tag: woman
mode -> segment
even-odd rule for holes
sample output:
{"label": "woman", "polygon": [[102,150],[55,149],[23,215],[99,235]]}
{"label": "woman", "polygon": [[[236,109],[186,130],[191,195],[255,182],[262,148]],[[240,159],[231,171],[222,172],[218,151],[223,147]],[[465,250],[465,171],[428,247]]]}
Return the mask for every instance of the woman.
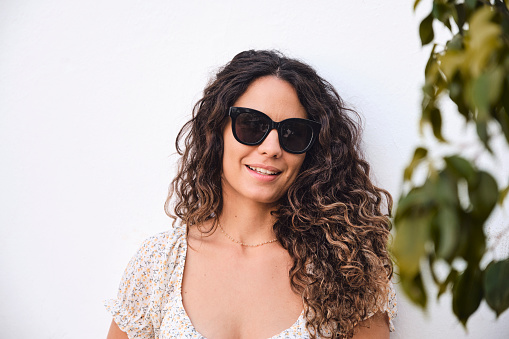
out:
{"label": "woman", "polygon": [[[363,338],[389,338],[390,321],[395,312],[391,285],[392,266],[386,247],[390,226],[387,215],[392,203],[390,194],[372,184],[369,178],[369,166],[359,154],[359,127],[350,116],[356,113],[344,107],[336,91],[309,66],[273,51],[250,51],[239,54],[219,72],[195,107],[192,119],[186,124],[177,137],[177,149],[182,158],[166,204],[167,213],[175,218],[173,230],[149,238],[128,265],[117,298],[106,303],[114,318],[107,338],[314,338],[318,337]],[[169,211],[171,197],[175,202],[173,214]]]}

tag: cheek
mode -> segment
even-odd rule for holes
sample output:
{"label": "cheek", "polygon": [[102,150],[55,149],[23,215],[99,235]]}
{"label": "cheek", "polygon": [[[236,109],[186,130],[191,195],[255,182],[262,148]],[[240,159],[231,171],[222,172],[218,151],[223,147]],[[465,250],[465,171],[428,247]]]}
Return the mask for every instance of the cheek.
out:
{"label": "cheek", "polygon": [[305,156],[305,154],[301,154],[297,155],[292,155],[290,159],[288,159],[288,164],[291,169],[289,172],[291,181],[290,185],[293,184],[293,183],[300,172],[300,170],[304,162]]}
{"label": "cheek", "polygon": [[294,155],[295,158],[293,160],[293,166],[295,169],[297,173],[299,173],[302,166],[304,162],[306,154],[297,154],[299,155]]}
{"label": "cheek", "polygon": [[242,160],[244,157],[252,151],[250,146],[243,145],[236,141],[232,134],[231,129],[226,131],[223,135],[223,151],[222,168],[222,172],[228,172],[237,171],[241,168]]}

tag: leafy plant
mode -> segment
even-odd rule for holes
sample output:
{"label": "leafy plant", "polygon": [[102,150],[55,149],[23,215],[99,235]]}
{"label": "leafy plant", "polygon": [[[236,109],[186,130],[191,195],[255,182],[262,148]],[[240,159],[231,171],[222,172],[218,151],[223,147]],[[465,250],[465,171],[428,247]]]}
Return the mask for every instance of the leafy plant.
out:
{"label": "leafy plant", "polygon": [[[508,1],[496,0],[433,0],[432,11],[420,22],[419,33],[423,46],[434,42],[425,70],[420,126],[421,132],[430,125],[434,138],[454,151],[445,156],[432,155],[432,149],[421,147],[415,149],[414,156],[404,173],[405,189],[398,203],[394,219],[396,233],[393,246],[393,252],[398,265],[402,288],[410,299],[422,307],[426,307],[428,295],[426,285],[430,282],[438,287],[438,297],[447,291],[452,291],[452,310],[465,327],[468,319],[477,309],[483,299],[499,315],[509,307],[509,259],[485,263],[489,251],[484,230],[486,222],[496,208],[500,208],[509,190],[509,186],[501,189],[490,170],[480,168],[476,156],[473,160],[461,155],[462,148],[447,140],[442,133],[442,114],[441,105],[448,101],[453,103],[467,126],[474,126],[482,152],[496,158],[492,145],[493,138],[499,137],[509,144],[509,18]],[[450,31],[450,38],[443,46],[436,42],[434,26]],[[501,235],[509,233],[509,223]],[[431,279],[426,279],[426,272],[430,272]],[[421,1],[417,0],[414,5],[414,10]]]}

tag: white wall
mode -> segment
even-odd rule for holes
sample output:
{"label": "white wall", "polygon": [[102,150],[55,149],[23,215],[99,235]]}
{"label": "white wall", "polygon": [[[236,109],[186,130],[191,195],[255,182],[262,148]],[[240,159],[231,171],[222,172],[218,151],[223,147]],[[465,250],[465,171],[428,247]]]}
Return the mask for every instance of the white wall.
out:
{"label": "white wall", "polygon": [[[102,299],[113,297],[125,265],[144,237],[168,228],[171,222],[162,211],[168,185],[173,174],[175,159],[173,141],[179,128],[187,119],[209,76],[238,52],[247,49],[276,48],[313,65],[321,75],[333,83],[344,98],[359,110],[366,119],[364,143],[378,183],[398,196],[400,189],[402,168],[409,159],[411,150],[418,142],[417,121],[423,70],[427,52],[421,50],[417,35],[418,23],[424,12],[412,13],[412,1],[310,1],[306,0],[252,1],[88,0],[2,0],[0,4],[0,319],[0,337],[4,339],[47,338],[104,338],[111,319],[102,306]],[[508,312],[496,323],[493,313],[484,306],[468,323],[468,335],[451,314],[450,299],[447,295],[425,315],[399,295],[399,313],[393,338],[504,338],[509,334]]]}

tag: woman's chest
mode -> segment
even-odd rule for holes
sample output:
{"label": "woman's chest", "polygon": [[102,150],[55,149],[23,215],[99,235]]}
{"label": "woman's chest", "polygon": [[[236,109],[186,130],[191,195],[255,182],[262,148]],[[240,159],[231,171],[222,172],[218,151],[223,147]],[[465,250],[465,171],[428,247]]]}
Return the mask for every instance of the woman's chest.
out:
{"label": "woman's chest", "polygon": [[187,314],[196,330],[208,338],[266,338],[274,336],[295,324],[303,308],[301,298],[292,291],[288,274],[290,263],[287,256],[283,255],[235,258],[213,254],[200,253],[192,250],[188,250],[182,285],[182,295],[183,305]]}

